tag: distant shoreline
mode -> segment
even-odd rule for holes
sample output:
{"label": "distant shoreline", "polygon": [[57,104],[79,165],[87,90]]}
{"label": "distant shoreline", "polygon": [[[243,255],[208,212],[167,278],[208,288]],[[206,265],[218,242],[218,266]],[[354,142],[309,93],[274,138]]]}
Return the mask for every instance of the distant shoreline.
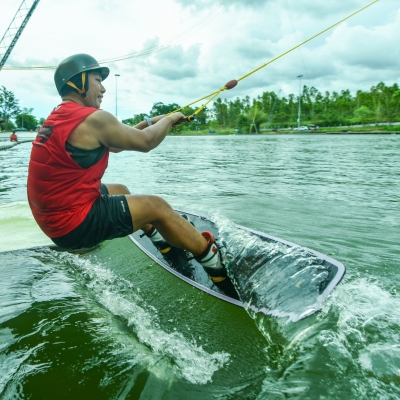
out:
{"label": "distant shoreline", "polygon": [[[174,133],[173,131],[169,132],[167,136],[233,136],[231,135],[240,136],[281,135],[302,135],[300,136],[309,135],[393,135],[400,134],[400,131],[377,131],[369,130],[351,131],[340,129],[342,130],[321,130],[314,131],[296,131],[288,130],[260,132],[258,134],[252,133],[238,133],[232,130],[231,132],[225,131],[210,133],[200,133],[192,131],[185,131]],[[21,142],[33,141],[36,136],[36,132],[25,132],[16,135]],[[0,132],[0,142],[9,141],[10,132]]]}
{"label": "distant shoreline", "polygon": [[228,133],[193,133],[189,131],[174,133],[169,133],[168,136],[233,136],[231,135],[239,136],[256,136],[279,135],[297,135],[301,136],[306,135],[393,135],[400,134],[400,131],[348,131],[344,132],[340,131],[303,131],[299,132],[291,131],[283,131],[265,132],[261,132],[257,134],[253,133],[234,133],[236,132]]}

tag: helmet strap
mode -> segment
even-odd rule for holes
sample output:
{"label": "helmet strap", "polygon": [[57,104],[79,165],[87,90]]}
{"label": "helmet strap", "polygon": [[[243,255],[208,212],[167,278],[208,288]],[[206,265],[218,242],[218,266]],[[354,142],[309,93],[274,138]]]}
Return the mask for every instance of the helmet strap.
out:
{"label": "helmet strap", "polygon": [[82,89],[79,89],[73,82],[69,81],[66,82],[66,84],[70,86],[76,90],[82,97],[86,97],[86,92],[88,88],[88,85],[86,81],[86,71],[84,72],[82,72]]}

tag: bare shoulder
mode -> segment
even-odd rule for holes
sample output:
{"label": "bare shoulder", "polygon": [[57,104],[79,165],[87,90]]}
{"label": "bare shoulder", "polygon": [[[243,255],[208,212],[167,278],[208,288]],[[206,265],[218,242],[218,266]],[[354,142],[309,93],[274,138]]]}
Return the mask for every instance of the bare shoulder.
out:
{"label": "bare shoulder", "polygon": [[98,110],[91,114],[74,129],[71,133],[68,138],[68,142],[77,147],[84,149],[93,149],[98,147],[102,145],[101,138],[101,129],[104,129],[105,125],[110,124],[110,120],[114,117],[110,114],[102,110]]}
{"label": "bare shoulder", "polygon": [[[132,127],[122,123],[118,119],[108,112],[103,110],[97,110],[85,119],[75,131],[78,141],[86,137],[92,147],[83,147],[86,148],[92,148],[102,145],[115,150],[131,150],[147,152],[153,149],[159,145],[165,137],[170,127],[174,121],[172,117],[164,116],[154,123],[154,124],[143,129],[139,129],[136,127]],[[178,115],[174,118],[181,118],[181,115]],[[92,143],[96,142],[96,146]]]}
{"label": "bare shoulder", "polygon": [[99,139],[112,133],[121,130],[123,125],[110,113],[106,111],[102,110],[97,110],[88,116],[80,125],[80,129],[83,134],[88,134]]}
{"label": "bare shoulder", "polygon": [[113,129],[120,124],[118,120],[110,113],[106,111],[99,109],[88,116],[85,120],[83,124],[87,126],[88,128],[96,130]]}
{"label": "bare shoulder", "polygon": [[142,141],[145,134],[143,131],[134,128],[120,122],[115,116],[108,112],[103,110],[97,110],[89,116],[86,119],[82,124],[82,132],[85,136],[87,134],[98,141],[99,145],[103,145],[110,148],[122,150],[136,150],[142,147]]}

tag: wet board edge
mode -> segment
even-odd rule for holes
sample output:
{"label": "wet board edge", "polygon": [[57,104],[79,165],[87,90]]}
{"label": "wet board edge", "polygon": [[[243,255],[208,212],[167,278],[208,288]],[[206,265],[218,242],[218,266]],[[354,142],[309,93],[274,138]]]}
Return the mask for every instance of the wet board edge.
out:
{"label": "wet board edge", "polygon": [[[154,261],[161,266],[179,278],[193,286],[205,292],[235,305],[245,308],[245,304],[242,302],[217,292],[191,279],[186,277],[175,270],[161,260],[154,254],[148,250],[137,241],[133,234],[130,234],[129,237],[135,245]],[[187,214],[198,216],[198,215],[188,212]]]}
{"label": "wet board edge", "polygon": [[[262,237],[275,242],[281,243],[289,247],[299,247],[305,250],[331,264],[337,267],[338,271],[337,272],[321,294],[317,298],[316,304],[321,306],[324,301],[341,280],[343,278],[345,271],[344,265],[340,262],[326,255],[306,247],[302,247],[292,242],[272,236],[256,230],[235,224],[237,228],[251,233],[257,236]],[[246,309],[250,309],[256,312],[260,312],[267,315],[271,315],[271,310],[257,308],[253,306],[217,292],[181,274],[172,268],[147,249],[131,234],[129,237],[135,245],[154,261],[177,277],[195,287],[213,296],[235,305],[239,306]],[[176,212],[190,215],[212,222],[209,218],[199,214],[179,209],[174,209]],[[303,318],[312,314],[318,310],[314,310],[307,314],[302,315]]]}

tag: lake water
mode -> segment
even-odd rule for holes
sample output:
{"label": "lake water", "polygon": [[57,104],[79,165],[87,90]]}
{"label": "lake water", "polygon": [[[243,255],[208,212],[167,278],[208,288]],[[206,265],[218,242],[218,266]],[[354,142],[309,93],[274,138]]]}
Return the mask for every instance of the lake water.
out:
{"label": "lake water", "polygon": [[317,314],[296,322],[280,318],[248,315],[245,310],[210,296],[184,283],[151,261],[126,238],[110,241],[89,255],[79,256],[30,247],[51,244],[33,221],[26,199],[27,168],[31,144],[25,143],[0,152],[0,325],[0,399],[286,399],[395,399],[400,398],[400,304],[399,289],[400,229],[400,135],[273,135],[233,136],[168,137],[158,148],[147,154],[125,152],[111,155],[104,183],[123,183],[135,194],[156,194],[162,196],[174,207],[231,221],[296,243],[328,255],[342,262],[348,270],[344,278]]}

